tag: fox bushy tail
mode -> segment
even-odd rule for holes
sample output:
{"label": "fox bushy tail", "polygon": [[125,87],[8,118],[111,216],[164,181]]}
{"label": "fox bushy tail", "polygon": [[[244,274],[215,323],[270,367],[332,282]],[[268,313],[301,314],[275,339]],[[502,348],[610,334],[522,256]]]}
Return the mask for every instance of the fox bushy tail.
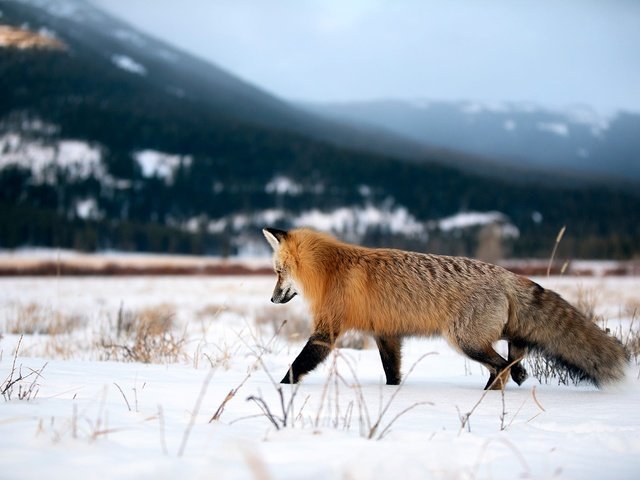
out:
{"label": "fox bushy tail", "polygon": [[556,293],[531,282],[526,292],[519,292],[513,315],[507,327],[509,337],[523,347],[536,352],[567,370],[578,379],[590,382],[599,387],[623,379],[630,356],[619,340],[604,331]]}

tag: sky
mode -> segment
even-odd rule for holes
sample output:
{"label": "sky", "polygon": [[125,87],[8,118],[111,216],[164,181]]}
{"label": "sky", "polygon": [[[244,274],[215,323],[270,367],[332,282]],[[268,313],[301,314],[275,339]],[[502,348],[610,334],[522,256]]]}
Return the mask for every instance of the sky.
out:
{"label": "sky", "polygon": [[383,99],[470,100],[489,103],[510,102],[532,102],[551,107],[588,105],[600,110],[622,109],[640,111],[640,0],[491,1],[465,0],[89,0],[153,35],[207,59],[248,81],[285,99],[318,102],[339,102]]}

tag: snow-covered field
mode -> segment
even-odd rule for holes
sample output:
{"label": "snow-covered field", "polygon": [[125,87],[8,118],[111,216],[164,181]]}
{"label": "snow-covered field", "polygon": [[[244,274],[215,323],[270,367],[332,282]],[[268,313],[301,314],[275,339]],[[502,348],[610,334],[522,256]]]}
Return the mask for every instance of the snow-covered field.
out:
{"label": "snow-covered field", "polygon": [[[530,377],[521,388],[510,382],[505,392],[482,392],[487,376],[481,366],[466,360],[438,339],[413,339],[405,343],[403,370],[407,381],[400,388],[383,385],[382,367],[372,341],[366,349],[341,349],[297,387],[275,385],[302,346],[309,325],[302,300],[296,299],[286,305],[270,304],[273,277],[0,278],[0,390],[6,388],[20,336],[24,332],[12,378],[32,374],[5,392],[0,404],[0,478],[177,478],[256,479],[483,478],[637,478],[640,473],[640,367],[633,360],[625,383],[601,391],[589,386],[542,384]],[[573,301],[593,306],[609,328],[625,335],[638,327],[640,278],[563,278],[535,279]],[[283,319],[289,322],[275,335]]]}

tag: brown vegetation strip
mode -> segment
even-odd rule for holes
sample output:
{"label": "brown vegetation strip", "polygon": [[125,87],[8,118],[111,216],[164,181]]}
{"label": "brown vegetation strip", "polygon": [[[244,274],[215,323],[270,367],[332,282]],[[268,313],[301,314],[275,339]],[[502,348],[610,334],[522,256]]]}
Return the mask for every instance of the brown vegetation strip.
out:
{"label": "brown vegetation strip", "polygon": [[588,268],[578,269],[574,268],[570,268],[563,272],[561,265],[555,265],[548,269],[548,266],[540,264],[526,265],[502,265],[508,270],[519,275],[530,277],[546,277],[548,273],[553,276],[556,275],[563,275],[575,277],[591,277],[601,275],[606,277],[615,276],[635,276],[640,275],[640,265],[636,262],[621,262],[618,266],[605,269],[600,273]]}
{"label": "brown vegetation strip", "polygon": [[[221,276],[246,275],[269,275],[274,273],[270,265],[262,265],[250,266],[240,262],[236,263],[223,261],[218,262],[204,261],[200,264],[193,261],[185,263],[180,262],[142,261],[91,261],[66,260],[56,261],[50,260],[32,261],[17,261],[0,262],[0,277],[23,276],[176,276],[202,275]],[[598,272],[588,268],[579,269],[569,267],[564,273],[560,264],[551,265],[550,275],[560,275],[590,277],[598,275],[609,276],[629,276],[640,275],[640,262],[635,261],[619,262],[619,264]],[[521,264],[515,262],[502,265],[514,273],[530,277],[535,276],[546,276],[548,265],[543,262],[532,262]]]}
{"label": "brown vegetation strip", "polygon": [[232,263],[226,264],[206,264],[201,266],[187,265],[142,265],[138,264],[134,266],[118,263],[108,263],[101,265],[83,265],[75,263],[44,261],[44,262],[15,265],[0,265],[0,276],[126,276],[195,275],[229,276],[234,275],[264,275],[274,273],[271,267],[250,267],[245,265]]}

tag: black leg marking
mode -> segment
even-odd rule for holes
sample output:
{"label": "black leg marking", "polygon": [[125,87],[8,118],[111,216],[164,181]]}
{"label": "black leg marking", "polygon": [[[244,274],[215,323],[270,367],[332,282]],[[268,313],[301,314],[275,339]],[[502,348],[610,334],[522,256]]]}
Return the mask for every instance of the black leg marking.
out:
{"label": "black leg marking", "polygon": [[488,390],[495,386],[496,380],[496,375],[493,371],[492,373],[491,371],[490,376],[484,388],[484,390]]}
{"label": "black leg marking", "polygon": [[401,360],[401,337],[397,336],[375,336],[375,340],[378,347],[382,363],[386,378],[387,385],[398,385],[401,380],[400,368]]}
{"label": "black leg marking", "polygon": [[481,363],[490,370],[490,376],[488,381],[484,388],[485,390],[492,388],[501,387],[500,381],[494,382],[497,376],[510,364],[490,346],[483,350],[479,350],[472,348],[461,346],[464,353],[472,359]]}
{"label": "black leg marking", "polygon": [[299,355],[295,359],[286,375],[283,378],[280,383],[286,384],[298,382],[302,376],[312,370],[327,357],[334,343],[329,334],[316,333],[311,336]]}
{"label": "black leg marking", "polygon": [[[510,364],[516,360],[523,358],[526,354],[526,348],[525,344],[516,340],[513,340],[508,342],[508,361]],[[528,377],[528,374],[525,368],[522,366],[520,361],[519,361],[512,365],[510,374],[513,380],[520,386]]]}

